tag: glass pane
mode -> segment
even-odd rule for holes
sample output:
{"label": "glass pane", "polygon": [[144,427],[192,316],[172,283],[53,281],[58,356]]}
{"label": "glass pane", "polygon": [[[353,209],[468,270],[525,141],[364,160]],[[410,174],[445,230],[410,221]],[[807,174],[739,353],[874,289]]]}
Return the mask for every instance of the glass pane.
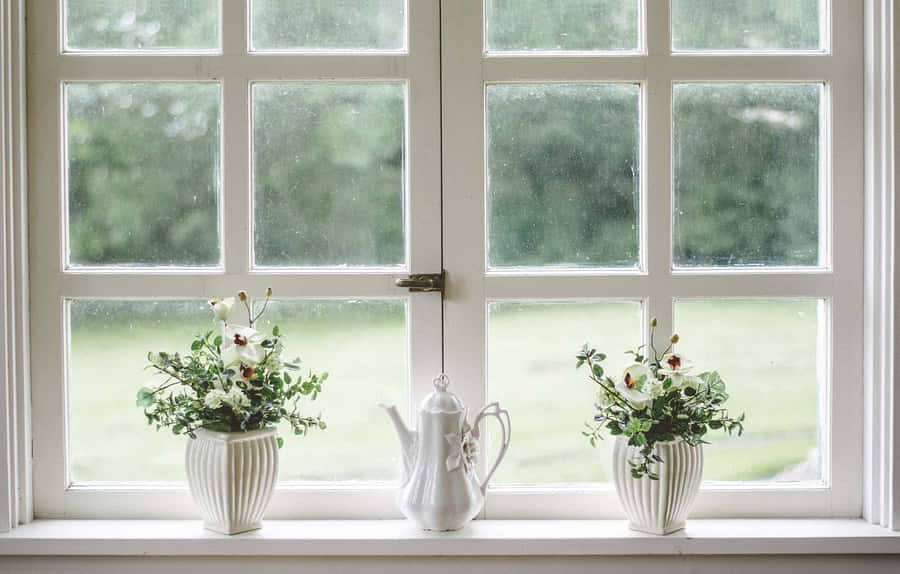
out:
{"label": "glass pane", "polygon": [[405,46],[406,4],[404,0],[251,0],[252,49],[260,50],[403,50]]}
{"label": "glass pane", "polygon": [[[268,331],[277,323],[285,338],[285,357],[302,357],[304,369],[331,373],[321,396],[314,402],[301,403],[311,416],[321,413],[329,427],[305,437],[294,437],[286,427],[279,430],[286,442],[280,453],[281,480],[395,480],[399,463],[399,449],[390,422],[376,406],[377,400],[405,405],[408,397],[405,302],[390,300],[297,300],[273,302],[257,327]],[[148,350],[187,351],[192,335],[215,328],[206,301],[142,301],[74,300],[70,303],[71,325],[71,378],[70,383],[72,476],[75,481],[184,481],[183,458],[186,438],[147,426],[141,410],[135,406],[135,393],[140,387],[162,381],[144,368]],[[247,324],[236,309],[234,322]],[[346,349],[352,349],[353,361],[346,360]]]}
{"label": "glass pane", "polygon": [[350,83],[310,82],[283,84],[256,84],[253,88],[253,139],[255,210],[255,263],[266,266],[401,266],[406,262],[404,201],[405,193],[405,86],[400,83]]}
{"label": "glass pane", "polygon": [[640,0],[529,0],[486,0],[487,34],[487,49],[493,51],[636,51],[639,47]]}
{"label": "glass pane", "polygon": [[695,362],[697,372],[717,370],[726,383],[730,397],[726,405],[731,414],[747,413],[743,437],[731,437],[720,431],[711,433],[707,438],[711,444],[704,446],[704,480],[737,481],[791,481],[820,480],[821,474],[819,412],[820,382],[826,378],[825,354],[819,345],[824,339],[824,302],[819,300],[684,300],[676,302],[676,327],[681,339],[677,349]]}
{"label": "glass pane", "polygon": [[[628,301],[592,302],[554,302],[497,302],[489,304],[488,347],[488,392],[490,401],[497,401],[512,413],[515,438],[493,481],[497,483],[601,482],[610,480],[612,440],[602,441],[593,449],[581,433],[585,422],[592,422],[596,386],[588,380],[586,370],[575,370],[575,355],[586,341],[609,354],[606,364],[612,371],[622,370],[628,363],[625,351],[641,343],[641,303]],[[488,424],[489,434],[495,428]]]}
{"label": "glass pane", "polygon": [[675,184],[674,257],[676,266],[814,266],[820,264],[820,183],[821,161],[820,104],[823,87],[819,84],[680,84],[674,88],[674,177]]}
{"label": "glass pane", "polygon": [[821,32],[825,15],[825,11],[822,0],[672,0],[672,33],[674,50],[746,50],[759,51],[782,50],[819,50],[822,46]]}
{"label": "glass pane", "polygon": [[561,267],[634,267],[638,265],[639,241],[638,216],[639,212],[640,102],[639,86],[631,84],[503,84],[487,86],[487,151],[489,266],[495,268],[548,266]]}
{"label": "glass pane", "polygon": [[220,262],[218,212],[220,146],[219,107],[219,85],[210,83],[183,84],[171,83],[86,83],[66,85],[68,182],[69,260],[71,265],[126,265],[203,266],[216,265]]}
{"label": "glass pane", "polygon": [[73,50],[139,50],[143,51],[166,50],[216,50],[219,44],[219,0],[66,0],[66,48]]}

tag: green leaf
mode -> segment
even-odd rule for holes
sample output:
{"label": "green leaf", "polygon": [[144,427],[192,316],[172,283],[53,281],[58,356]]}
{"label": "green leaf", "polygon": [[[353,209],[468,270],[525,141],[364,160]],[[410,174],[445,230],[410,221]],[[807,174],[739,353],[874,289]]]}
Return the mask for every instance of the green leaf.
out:
{"label": "green leaf", "polygon": [[151,406],[154,402],[155,392],[151,389],[147,387],[142,387],[144,388],[139,389],[136,396],[136,406],[145,408]]}
{"label": "green leaf", "polygon": [[283,438],[279,436],[279,437],[276,438],[277,444],[279,449],[283,447],[284,443],[284,442]]}
{"label": "green leaf", "polygon": [[272,330],[272,332],[273,336],[277,337],[280,335],[280,331],[278,326],[276,325],[275,325]]}

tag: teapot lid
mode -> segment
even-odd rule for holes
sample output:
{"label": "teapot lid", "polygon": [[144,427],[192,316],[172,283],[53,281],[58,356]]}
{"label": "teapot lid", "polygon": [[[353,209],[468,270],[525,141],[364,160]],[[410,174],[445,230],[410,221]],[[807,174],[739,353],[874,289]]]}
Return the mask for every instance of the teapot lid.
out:
{"label": "teapot lid", "polygon": [[420,410],[430,412],[437,412],[450,413],[459,412],[466,409],[458,397],[447,389],[449,385],[449,377],[443,373],[433,378],[432,382],[435,388],[434,392],[424,399],[420,406]]}

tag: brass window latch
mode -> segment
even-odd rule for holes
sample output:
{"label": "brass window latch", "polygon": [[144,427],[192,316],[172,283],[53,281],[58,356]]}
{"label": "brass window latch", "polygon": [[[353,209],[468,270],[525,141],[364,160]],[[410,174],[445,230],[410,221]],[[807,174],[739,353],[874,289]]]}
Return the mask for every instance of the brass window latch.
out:
{"label": "brass window latch", "polygon": [[430,274],[412,274],[405,278],[399,278],[395,280],[395,285],[402,288],[408,288],[410,292],[437,292],[444,293],[445,276],[446,270],[440,273]]}

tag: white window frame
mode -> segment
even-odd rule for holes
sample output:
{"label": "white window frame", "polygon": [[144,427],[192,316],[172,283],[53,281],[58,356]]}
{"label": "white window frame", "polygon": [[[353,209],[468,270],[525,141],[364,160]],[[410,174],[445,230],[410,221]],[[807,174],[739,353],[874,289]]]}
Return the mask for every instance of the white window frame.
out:
{"label": "white window frame", "polygon": [[[413,295],[393,283],[411,273],[429,273],[441,269],[440,220],[440,123],[439,0],[407,2],[407,48],[400,51],[342,53],[250,51],[249,1],[220,0],[220,48],[213,51],[65,51],[62,1],[28,0],[28,67],[29,102],[30,222],[33,229],[48,229],[31,239],[31,342],[44,350],[32,366],[34,448],[33,459],[35,516],[58,518],[191,518],[195,509],[185,485],[150,483],[75,483],[69,476],[67,371],[67,298],[201,299],[242,289],[259,294],[270,286],[282,299],[390,299],[406,301],[409,368],[407,410],[426,390],[433,375],[441,370],[441,300],[437,294]],[[213,82],[220,84],[222,130],[220,220],[223,260],[219,269],[67,267],[65,245],[66,209],[63,87],[67,82],[158,81]],[[364,81],[404,81],[407,95],[405,215],[408,262],[399,268],[255,268],[252,258],[251,88],[255,81]],[[268,516],[272,518],[355,518],[397,515],[391,485],[374,482],[328,483],[281,482],[275,493]]]}
{"label": "white window frame", "polygon": [[[486,52],[481,0],[456,0],[443,6],[443,114],[445,262],[450,273],[445,313],[445,368],[461,381],[487,381],[487,302],[507,300],[641,300],[645,318],[656,316],[662,333],[672,332],[674,299],[701,298],[823,298],[831,312],[821,327],[831,344],[820,345],[831,366],[820,403],[825,411],[822,442],[823,480],[819,483],[704,483],[692,517],[858,517],[862,503],[862,348],[863,156],[863,34],[863,5],[852,2],[831,2],[822,51],[756,53],[730,52],[671,52],[669,2],[642,1],[641,45],[636,53],[556,53]],[[485,86],[494,82],[612,82],[640,83],[642,92],[641,261],[637,270],[508,271],[490,270],[486,266],[485,159]],[[823,156],[830,159],[823,180],[822,214],[825,254],[822,268],[740,269],[672,269],[672,91],[677,82],[822,82],[826,85],[821,105],[825,117]],[[551,485],[495,486],[490,489],[485,512],[488,518],[622,518],[612,485]],[[463,398],[471,405],[487,402],[487,384],[468,384]],[[846,429],[832,434],[830,428]]]}
{"label": "white window frame", "polygon": [[[900,292],[896,223],[900,215],[900,205],[894,201],[894,185],[898,163],[894,144],[896,96],[893,55],[900,42],[894,31],[897,21],[891,0],[865,0],[865,58],[866,102],[865,129],[866,158],[865,325],[865,433],[855,441],[864,455],[859,489],[864,490],[863,516],[874,523],[900,530],[900,457],[894,456],[900,443],[900,397],[896,381],[900,380],[900,364],[892,359],[900,350],[900,340],[895,335],[900,319],[893,311]],[[47,353],[42,341],[29,347],[28,329],[37,304],[28,305],[28,250],[27,191],[25,160],[25,0],[11,0],[0,6],[0,186],[3,190],[3,231],[0,235],[0,302],[0,335],[0,365],[0,464],[0,532],[32,520],[35,494],[31,480],[30,396],[38,390],[28,369],[30,353]],[[484,278],[484,269],[471,264],[451,277],[450,294],[464,295],[469,288],[477,290],[467,306],[449,301],[446,308],[449,323],[483,314],[485,286],[504,287],[505,278]],[[535,516],[561,502],[574,505],[594,502],[589,497],[609,494],[575,491],[553,500],[553,493],[509,493],[505,495],[535,508]],[[463,82],[457,92],[468,99],[460,105],[470,110],[481,79],[465,82],[465,64],[444,61],[445,77]],[[453,26],[464,25],[458,39],[476,33],[454,4],[460,0],[443,1],[443,42],[448,44]],[[458,202],[445,208],[445,240],[464,242],[456,254],[474,246],[454,224],[467,216]],[[483,187],[451,164],[446,165],[444,186],[477,196]],[[483,364],[468,366],[452,340],[446,340],[448,368],[460,369],[456,381],[485,369]],[[444,124],[443,145],[463,145],[464,134],[481,129],[481,121]],[[597,278],[558,279],[557,294],[569,297],[588,291]],[[594,62],[609,73],[634,70],[636,63],[629,57]],[[333,493],[349,503],[381,507],[383,495]],[[102,494],[124,507],[144,494],[110,489]],[[603,278],[604,294],[624,290],[631,279]],[[178,504],[187,500],[184,493],[163,493],[165,504]],[[579,58],[562,58],[568,69],[586,71]],[[464,55],[470,66],[482,56],[469,50]],[[127,73],[128,67],[111,59],[112,69]],[[647,30],[659,32],[659,22],[651,17]],[[35,33],[29,30],[29,51],[35,50]],[[483,390],[471,388],[467,393],[483,400]],[[535,281],[525,296],[548,283]],[[29,98],[28,109],[38,108],[42,102]],[[677,281],[690,288],[692,278],[684,277]],[[329,515],[338,516],[341,506],[329,508]],[[459,163],[471,162],[475,155],[461,156]],[[723,276],[722,286],[738,283]],[[325,282],[312,282],[320,293]],[[481,331],[483,348],[483,328],[475,324],[474,333]],[[44,432],[40,423],[33,424],[35,431]],[[128,286],[139,284],[139,278],[132,278]],[[712,58],[705,66],[716,68]],[[513,61],[508,68],[524,65]],[[767,506],[765,493],[758,494]],[[653,59],[652,42],[648,64]],[[191,66],[180,66],[181,73]],[[147,510],[143,504],[135,511]]]}

